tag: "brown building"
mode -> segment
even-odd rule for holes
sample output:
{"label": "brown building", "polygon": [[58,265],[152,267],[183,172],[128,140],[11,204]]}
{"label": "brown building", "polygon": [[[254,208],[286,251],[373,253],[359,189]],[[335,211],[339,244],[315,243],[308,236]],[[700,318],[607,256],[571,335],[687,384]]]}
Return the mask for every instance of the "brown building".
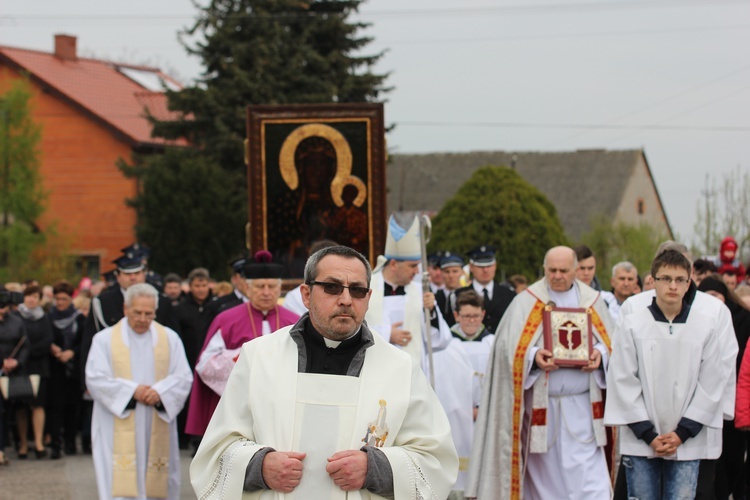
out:
{"label": "brown building", "polygon": [[542,192],[555,206],[566,234],[574,243],[590,229],[590,224],[596,217],[603,216],[613,221],[635,225],[647,223],[671,238],[672,232],[643,150],[608,151],[604,150],[580,150],[572,152],[480,152],[458,153],[406,154],[391,155],[387,170],[387,203],[389,212],[414,211],[439,212],[445,204],[478,168],[490,165],[513,167],[523,178]]}
{"label": "brown building", "polygon": [[[109,263],[120,254],[119,250],[135,241],[136,216],[134,210],[126,206],[125,200],[137,193],[136,180],[125,178],[116,165],[118,159],[130,160],[133,153],[146,154],[161,150],[167,142],[151,137],[151,126],[146,117],[148,112],[162,120],[170,117],[164,88],[180,89],[179,83],[157,69],[77,57],[75,36],[55,35],[54,53],[0,46],[0,92],[6,92],[13,81],[26,75],[31,83],[33,119],[42,126],[40,173],[49,196],[47,209],[38,225],[42,231],[55,222],[58,232],[70,243],[72,252],[78,259],[83,273],[94,277],[113,266]],[[170,144],[185,145],[184,141]]]}

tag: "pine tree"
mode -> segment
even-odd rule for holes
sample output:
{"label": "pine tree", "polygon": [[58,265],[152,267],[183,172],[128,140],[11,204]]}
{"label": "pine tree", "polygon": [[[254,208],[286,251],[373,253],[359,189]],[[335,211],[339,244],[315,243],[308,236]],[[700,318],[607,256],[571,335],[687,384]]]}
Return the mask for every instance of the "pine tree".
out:
{"label": "pine tree", "polygon": [[448,250],[457,254],[464,254],[481,243],[495,246],[498,265],[498,279],[503,272],[506,276],[520,273],[533,280],[539,275],[545,253],[550,247],[566,244],[567,240],[553,204],[537,189],[522,178],[517,172],[506,167],[487,166],[477,170],[445,205],[433,221],[433,230],[429,250]]}
{"label": "pine tree", "polygon": [[[125,172],[141,178],[143,190],[132,202],[139,215],[138,237],[153,249],[151,264],[162,271],[171,271],[170,263],[180,261],[206,266],[205,256],[200,247],[210,240],[216,244],[216,262],[223,262],[244,246],[244,226],[247,219],[246,169],[243,158],[247,105],[254,104],[372,102],[388,91],[384,84],[387,75],[374,74],[371,69],[383,54],[359,55],[371,39],[358,33],[368,25],[347,20],[361,4],[361,0],[325,1],[275,0],[215,0],[200,8],[197,21],[185,34],[201,39],[185,49],[201,59],[204,70],[196,84],[181,91],[168,91],[169,107],[184,117],[176,121],[154,121],[154,136],[172,139],[185,136],[195,149],[174,151],[170,156],[153,155]],[[223,191],[210,197],[198,195],[186,204],[172,200],[181,186],[182,168],[197,169],[222,181]],[[182,210],[190,210],[194,217],[206,220],[196,221],[190,239],[178,232],[176,225],[156,226],[170,220],[182,218]],[[159,175],[159,169],[173,169],[170,175]],[[224,271],[224,267],[211,266],[212,271]],[[217,214],[213,206],[221,207],[225,212]]]}

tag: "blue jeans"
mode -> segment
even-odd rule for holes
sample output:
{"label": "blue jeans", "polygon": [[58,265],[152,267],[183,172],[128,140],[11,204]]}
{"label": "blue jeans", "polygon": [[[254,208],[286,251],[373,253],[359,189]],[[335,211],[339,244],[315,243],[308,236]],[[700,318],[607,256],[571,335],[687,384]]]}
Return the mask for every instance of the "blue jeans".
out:
{"label": "blue jeans", "polygon": [[700,460],[680,461],[657,458],[649,458],[637,456],[622,456],[622,463],[625,470],[629,500],[635,499],[640,500],[657,500],[661,499],[670,500],[692,500],[695,496]]}

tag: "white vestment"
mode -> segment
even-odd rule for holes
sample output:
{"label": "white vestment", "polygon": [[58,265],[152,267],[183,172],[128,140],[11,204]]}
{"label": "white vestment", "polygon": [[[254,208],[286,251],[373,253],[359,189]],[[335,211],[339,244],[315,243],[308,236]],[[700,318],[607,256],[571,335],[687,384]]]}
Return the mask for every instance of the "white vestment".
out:
{"label": "white vestment", "polygon": [[[424,372],[429,375],[429,365],[426,342],[430,339],[433,352],[443,349],[451,342],[452,336],[449,328],[436,305],[435,310],[439,324],[439,328],[431,327],[428,335],[425,331],[425,325],[423,309],[422,288],[420,282],[414,281],[405,286],[406,295],[384,296],[384,281],[382,272],[373,273],[371,281],[372,293],[365,319],[370,330],[379,334],[385,341],[390,342],[391,328],[393,323],[403,322],[402,329],[409,331],[412,335],[413,341],[403,348],[415,359],[420,360]],[[413,342],[420,338],[422,342]]]}
{"label": "white vestment", "polygon": [[[461,342],[461,346],[465,350],[478,377],[482,381],[488,368],[488,361],[494,345],[495,339],[495,335],[491,333],[485,336],[480,340],[466,340]],[[452,329],[460,331],[460,325],[456,324]]]}
{"label": "white vestment", "polygon": [[[169,500],[177,500],[180,496],[180,468],[176,418],[185,403],[192,384],[192,374],[179,336],[172,329],[165,328],[169,345],[169,368],[167,378],[154,381],[154,347],[158,339],[154,323],[146,334],[136,334],[128,325],[126,317],[120,321],[122,341],[129,348],[132,379],[114,378],[111,354],[111,336],[114,328],[108,328],[94,335],[86,366],[86,385],[94,400],[91,435],[92,439],[92,452],[99,496],[102,500],[112,498],[113,452],[115,419],[128,417],[132,410],[125,409],[139,384],[147,385],[157,391],[165,410],[157,413],[160,418],[170,424],[170,448],[168,496]],[[137,474],[139,498],[145,498],[145,476],[154,407],[136,403],[135,414]]]}
{"label": "white vestment", "polygon": [[434,366],[434,390],[449,419],[455,444],[462,464],[460,475],[454,489],[461,489],[465,480],[465,472],[471,445],[473,424],[473,407],[472,402],[474,377],[467,357],[455,347],[450,348],[455,339],[436,304],[434,312],[438,319],[439,329],[431,325],[429,335],[426,334],[424,315],[422,286],[420,281],[414,280],[405,286],[405,295],[384,296],[384,280],[382,272],[372,274],[371,285],[372,293],[365,319],[371,331],[379,333],[384,340],[390,342],[392,323],[403,322],[401,328],[412,333],[412,340],[406,347],[396,346],[411,355],[414,360],[419,360],[425,374],[429,377],[430,372],[427,345],[427,341],[432,343]]}
{"label": "white vestment", "polygon": [[[390,462],[396,499],[422,498],[440,500],[446,498],[455,479],[458,465],[447,419],[419,367],[407,356],[373,335],[374,344],[367,349],[359,377],[352,377],[299,373],[299,350],[288,328],[245,344],[190,468],[191,482],[199,499],[299,499],[296,495],[264,490],[248,493],[243,491],[246,468],[257,451],[269,446],[279,451],[295,451],[309,453],[303,462],[303,477],[329,491],[322,498],[370,499],[380,497],[363,490],[345,493],[334,485],[325,472],[325,458],[337,450],[360,449],[373,421],[378,417],[382,402],[387,412],[387,434],[382,451]],[[307,430],[317,420],[324,421],[317,428],[322,436],[334,431],[333,442],[318,443],[320,437]],[[341,401],[325,406],[320,404],[321,399],[330,401],[337,396]],[[336,385],[335,394],[318,388]],[[317,403],[319,408],[310,412],[308,408]],[[312,450],[306,447],[305,442],[314,444]]]}
{"label": "white vestment", "polygon": [[657,321],[648,306],[653,298],[645,305],[646,296],[624,302],[631,308],[623,308],[614,338],[613,353],[607,378],[609,388],[604,419],[607,425],[620,425],[620,450],[623,455],[652,457],[656,454],[647,443],[634,435],[627,424],[648,421],[652,423],[657,434],[665,434],[675,430],[681,418],[685,417],[703,425],[702,430],[677,448],[676,455],[667,458],[678,460],[715,459],[721,455],[723,419],[727,413],[733,414],[737,345],[730,312],[722,302],[698,291],[684,322]]}
{"label": "white vestment", "polygon": [[[605,383],[604,371],[607,365],[609,336],[611,327],[606,305],[597,292],[578,280],[569,292],[558,294],[550,291],[544,278],[516,296],[501,320],[488,366],[477,422],[465,495],[469,498],[547,499],[552,498],[584,499],[609,499],[611,488],[603,448],[606,438],[601,418],[602,408],[601,391]],[[590,374],[574,368],[563,368],[547,373],[532,368],[536,351],[543,347],[542,322],[544,306],[552,300],[559,307],[591,308],[593,341],[602,355],[602,368]]]}
{"label": "white vestment", "polygon": [[[719,341],[721,345],[719,349],[723,354],[722,367],[726,370],[733,369],[732,373],[736,373],[735,357],[732,353],[737,341],[733,325],[731,329],[721,328],[715,328],[720,337]],[[622,305],[617,322],[618,328],[627,315],[647,308],[652,303],[656,290],[652,289],[630,297]],[[725,372],[726,380],[722,396],[723,420],[730,420],[734,418],[736,384],[736,376],[729,376],[729,372]],[[719,304],[724,305],[717,299],[706,293],[695,290],[695,294],[690,308],[695,307],[701,310],[717,310]],[[716,312],[715,319],[719,318],[720,313]]]}
{"label": "white vestment", "polygon": [[435,377],[435,387],[441,389],[438,397],[447,415],[451,428],[452,437],[459,457],[459,474],[456,482],[453,487],[454,490],[463,490],[465,483],[473,437],[473,411],[481,396],[480,382],[468,356],[462,346],[463,342],[454,338],[446,348],[434,353]]}

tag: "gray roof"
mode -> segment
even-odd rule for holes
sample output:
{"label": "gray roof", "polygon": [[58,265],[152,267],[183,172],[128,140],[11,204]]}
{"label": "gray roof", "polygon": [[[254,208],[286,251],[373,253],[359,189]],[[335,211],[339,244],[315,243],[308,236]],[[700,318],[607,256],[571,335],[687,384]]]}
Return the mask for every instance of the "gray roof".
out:
{"label": "gray roof", "polygon": [[387,203],[389,212],[419,210],[438,212],[463,183],[468,180],[476,169],[489,165],[514,167],[519,174],[543,193],[555,206],[566,234],[574,240],[589,230],[590,217],[601,214],[613,217],[621,202],[625,188],[641,158],[646,162],[641,150],[608,151],[604,150],[580,150],[572,152],[479,152],[457,153],[405,154],[391,155],[387,166]]}

